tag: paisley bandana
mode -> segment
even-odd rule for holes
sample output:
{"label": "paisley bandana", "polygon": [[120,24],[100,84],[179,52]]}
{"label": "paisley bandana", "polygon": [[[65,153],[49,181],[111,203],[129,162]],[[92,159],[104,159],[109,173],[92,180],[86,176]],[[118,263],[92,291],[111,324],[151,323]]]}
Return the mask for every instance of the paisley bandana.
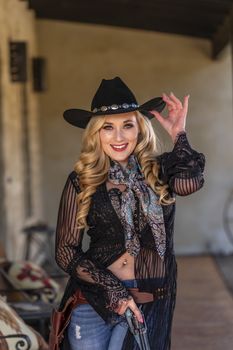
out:
{"label": "paisley bandana", "polygon": [[125,236],[126,248],[129,253],[134,256],[138,255],[140,248],[140,242],[134,226],[133,216],[136,206],[136,202],[135,195],[138,199],[147,221],[151,228],[157,251],[161,259],[164,258],[166,247],[166,235],[164,223],[163,212],[161,205],[158,202],[159,196],[151,189],[149,185],[144,182],[145,178],[143,174],[139,163],[135,155],[131,154],[128,159],[128,163],[125,169],[120,164],[120,163],[110,158],[110,166],[108,174],[108,180],[114,184],[126,184],[126,189],[121,194],[121,207],[120,211],[121,219],[125,232]]}

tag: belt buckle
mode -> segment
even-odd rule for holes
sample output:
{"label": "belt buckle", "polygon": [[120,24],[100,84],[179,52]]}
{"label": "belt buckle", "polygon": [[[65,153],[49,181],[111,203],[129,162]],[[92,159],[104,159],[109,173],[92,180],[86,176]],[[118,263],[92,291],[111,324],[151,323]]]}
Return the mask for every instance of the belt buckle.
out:
{"label": "belt buckle", "polygon": [[167,288],[165,287],[159,287],[161,288],[157,288],[153,293],[154,299],[156,300],[160,299],[164,299],[166,295],[167,291]]}

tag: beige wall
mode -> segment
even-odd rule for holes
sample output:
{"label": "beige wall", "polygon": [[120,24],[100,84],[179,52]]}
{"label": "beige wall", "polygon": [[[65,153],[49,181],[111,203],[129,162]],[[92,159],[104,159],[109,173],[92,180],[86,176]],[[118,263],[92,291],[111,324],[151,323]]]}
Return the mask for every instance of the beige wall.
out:
{"label": "beige wall", "polygon": [[28,101],[27,105],[29,118],[28,122],[29,134],[32,182],[32,207],[35,217],[41,217],[40,182],[40,153],[38,134],[38,103],[37,96],[32,90],[31,63],[31,58],[37,54],[35,20],[33,12],[28,10],[26,2],[15,0],[0,0],[0,26],[1,38],[0,42],[1,74],[1,109],[0,114],[2,126],[2,147],[1,151],[3,160],[3,169],[1,169],[1,180],[4,186],[5,198],[2,195],[1,200],[4,204],[6,215],[6,231],[0,233],[0,240],[6,243],[6,247],[9,257],[20,257],[22,250],[22,234],[19,232],[26,222],[26,218],[24,202],[24,193],[25,191],[23,177],[24,165],[23,160],[22,137],[23,137],[22,130],[21,116],[22,110],[22,83],[13,83],[10,81],[9,68],[9,59],[8,44],[9,40],[22,40],[28,42],[28,69],[29,81],[26,85],[26,93]]}
{"label": "beige wall", "polygon": [[[43,172],[43,201],[44,215],[50,223],[55,226],[59,199],[64,182],[79,156],[82,131],[66,123],[62,117],[63,110],[71,107],[90,108],[91,99],[102,78],[111,78],[118,75],[124,79],[135,93],[140,103],[161,93],[173,91],[180,98],[189,93],[191,97],[187,125],[189,139],[193,147],[205,153],[207,160],[205,189],[185,198],[178,198],[175,237],[176,249],[177,253],[192,253],[210,250],[229,250],[229,244],[223,232],[222,219],[223,204],[233,185],[232,142],[232,115],[231,60],[229,47],[218,61],[211,61],[209,41],[173,35],[99,26],[40,20],[37,24],[40,55],[47,57],[49,90],[46,94],[41,95],[41,128]],[[166,148],[172,148],[168,137],[154,120],[153,125],[166,144]]]}

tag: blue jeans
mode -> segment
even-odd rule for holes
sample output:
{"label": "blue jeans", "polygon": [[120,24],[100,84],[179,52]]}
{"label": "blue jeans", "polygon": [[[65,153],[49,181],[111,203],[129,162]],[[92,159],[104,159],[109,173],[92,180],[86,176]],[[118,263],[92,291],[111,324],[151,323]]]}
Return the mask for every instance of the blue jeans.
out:
{"label": "blue jeans", "polygon": [[[125,319],[119,315],[118,321],[114,325],[106,323],[92,307],[90,304],[81,304],[72,311],[71,318],[68,328],[68,337],[70,345],[70,350],[117,350],[121,349],[124,339],[128,329],[128,325]],[[137,280],[125,280],[122,281],[127,288],[137,287]]]}

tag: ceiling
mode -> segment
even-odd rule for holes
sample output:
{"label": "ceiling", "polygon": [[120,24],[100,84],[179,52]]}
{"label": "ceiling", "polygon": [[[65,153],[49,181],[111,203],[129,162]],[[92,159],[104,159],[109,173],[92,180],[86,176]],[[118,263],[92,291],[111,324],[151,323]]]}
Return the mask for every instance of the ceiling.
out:
{"label": "ceiling", "polygon": [[179,34],[193,37],[209,39],[212,44],[212,57],[217,58],[220,53],[230,40],[230,32],[233,32],[233,19],[232,8],[233,0],[48,0],[22,0],[28,2],[29,8],[35,10],[37,18],[61,20],[77,22],[101,24],[141,29],[159,32]]}

